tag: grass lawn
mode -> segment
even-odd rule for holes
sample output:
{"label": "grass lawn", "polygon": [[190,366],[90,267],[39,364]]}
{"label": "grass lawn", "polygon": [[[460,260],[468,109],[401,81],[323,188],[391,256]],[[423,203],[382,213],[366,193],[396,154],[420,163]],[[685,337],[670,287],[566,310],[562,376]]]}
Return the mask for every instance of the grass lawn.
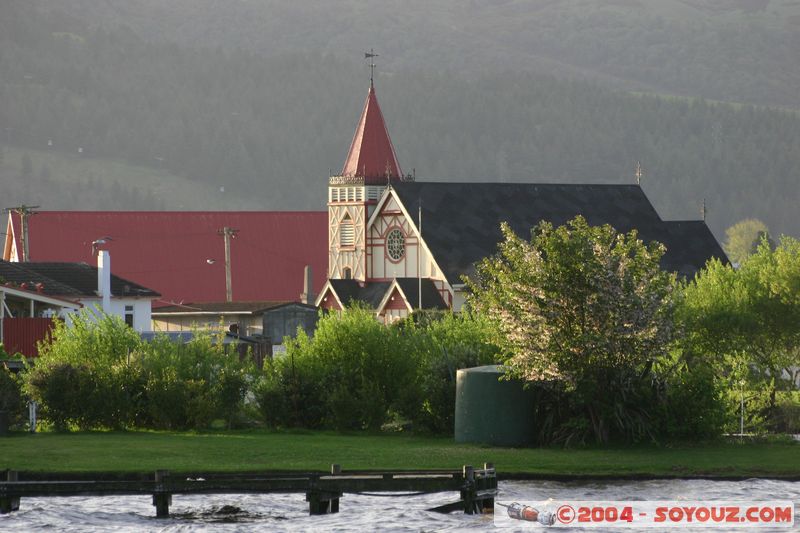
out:
{"label": "grass lawn", "polygon": [[515,449],[456,444],[450,439],[401,435],[343,434],[328,432],[277,432],[254,430],[204,433],[180,432],[113,432],[16,434],[0,438],[0,470],[8,468],[23,471],[62,472],[146,472],[163,469],[179,472],[284,470],[328,470],[331,463],[340,463],[343,469],[414,469],[459,468],[464,464],[481,465],[485,462],[493,462],[501,474],[520,473],[538,476],[590,475],[595,476],[642,476],[800,477],[800,444],[784,443],[718,443],[693,446],[562,449]]}

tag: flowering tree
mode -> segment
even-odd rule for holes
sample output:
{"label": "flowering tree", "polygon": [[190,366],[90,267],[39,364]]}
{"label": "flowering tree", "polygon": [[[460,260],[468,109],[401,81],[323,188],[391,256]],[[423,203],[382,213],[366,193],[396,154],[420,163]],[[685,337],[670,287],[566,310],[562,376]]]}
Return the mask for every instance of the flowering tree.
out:
{"label": "flowering tree", "polygon": [[666,354],[673,336],[672,314],[674,306],[675,275],[662,271],[659,264],[665,248],[659,243],[644,244],[634,231],[623,235],[609,226],[592,227],[580,216],[557,229],[545,221],[535,227],[530,241],[520,239],[505,223],[502,228],[504,238],[497,254],[478,263],[475,278],[465,280],[471,292],[469,304],[497,324],[498,342],[510,355],[507,363],[513,372],[526,380],[559,383],[572,395],[597,440],[606,441],[612,433],[647,432],[648,413],[641,410],[642,403],[637,400],[637,391],[650,380],[653,363]]}

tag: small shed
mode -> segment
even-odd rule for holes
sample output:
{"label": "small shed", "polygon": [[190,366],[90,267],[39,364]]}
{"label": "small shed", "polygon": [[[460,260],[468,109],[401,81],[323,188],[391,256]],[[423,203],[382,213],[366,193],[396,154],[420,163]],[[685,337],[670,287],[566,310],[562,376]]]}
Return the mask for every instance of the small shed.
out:
{"label": "small shed", "polygon": [[316,328],[319,315],[319,311],[316,306],[295,302],[290,302],[285,304],[265,310],[263,314],[263,335],[272,339],[272,345],[281,345],[285,337],[295,338],[300,327],[307,335],[312,336]]}

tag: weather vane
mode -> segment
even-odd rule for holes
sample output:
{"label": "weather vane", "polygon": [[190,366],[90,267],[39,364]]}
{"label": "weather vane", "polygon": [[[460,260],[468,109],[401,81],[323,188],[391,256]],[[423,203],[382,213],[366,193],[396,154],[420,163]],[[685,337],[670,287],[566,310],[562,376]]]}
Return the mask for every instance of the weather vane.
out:
{"label": "weather vane", "polygon": [[365,59],[370,59],[370,86],[374,88],[374,72],[375,64],[373,59],[379,55],[374,53],[374,49],[370,48],[370,52],[365,52]]}

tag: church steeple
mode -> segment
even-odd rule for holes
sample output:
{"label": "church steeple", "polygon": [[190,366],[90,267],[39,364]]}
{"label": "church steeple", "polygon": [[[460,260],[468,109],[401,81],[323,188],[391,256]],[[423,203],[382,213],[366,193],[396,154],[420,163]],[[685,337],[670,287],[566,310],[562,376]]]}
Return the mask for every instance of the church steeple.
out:
{"label": "church steeple", "polygon": [[371,83],[366,101],[341,173],[342,177],[363,177],[365,185],[376,184],[384,185],[390,180],[399,180],[403,175],[379,105],[376,97],[374,87]]}

